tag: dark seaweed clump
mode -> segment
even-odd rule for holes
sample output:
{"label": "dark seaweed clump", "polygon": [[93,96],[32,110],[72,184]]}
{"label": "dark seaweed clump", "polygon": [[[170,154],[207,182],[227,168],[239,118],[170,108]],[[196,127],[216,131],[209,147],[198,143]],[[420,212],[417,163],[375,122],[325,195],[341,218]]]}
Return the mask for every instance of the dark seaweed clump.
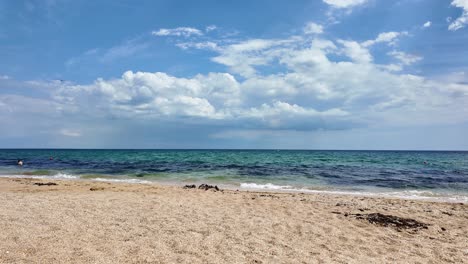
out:
{"label": "dark seaweed clump", "polygon": [[410,218],[404,218],[396,216],[391,215],[387,215],[379,213],[372,213],[370,214],[353,214],[357,218],[355,219],[366,220],[371,223],[374,224],[386,227],[392,227],[398,230],[408,230],[417,231],[423,229],[428,229],[429,225]]}

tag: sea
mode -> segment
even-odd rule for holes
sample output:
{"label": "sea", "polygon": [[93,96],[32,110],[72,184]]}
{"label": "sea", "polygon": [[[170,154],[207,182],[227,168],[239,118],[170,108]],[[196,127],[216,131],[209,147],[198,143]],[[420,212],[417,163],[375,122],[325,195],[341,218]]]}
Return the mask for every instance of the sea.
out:
{"label": "sea", "polygon": [[[331,150],[151,150],[48,149],[0,149],[0,177],[10,177],[77,180],[87,179],[96,181],[178,185],[207,183],[230,189],[314,193],[331,193],[355,195],[394,197],[468,203],[468,152],[464,151],[353,151]],[[24,165],[20,167],[17,163],[18,159],[23,160]]]}

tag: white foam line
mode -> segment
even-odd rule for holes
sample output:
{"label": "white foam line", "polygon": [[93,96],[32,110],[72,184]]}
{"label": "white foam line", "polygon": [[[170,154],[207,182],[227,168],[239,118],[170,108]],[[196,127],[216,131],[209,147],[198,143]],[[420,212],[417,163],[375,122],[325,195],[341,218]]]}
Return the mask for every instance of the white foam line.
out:
{"label": "white foam line", "polygon": [[55,175],[0,175],[0,178],[22,178],[41,179],[80,179],[80,177],[75,175],[66,174],[60,173],[59,173]]}
{"label": "white foam line", "polygon": [[90,179],[94,181],[107,182],[111,182],[128,183],[145,184],[153,183],[154,182],[144,180],[132,179],[112,179],[100,178],[96,178],[94,179]]}
{"label": "white foam line", "polygon": [[414,190],[401,192],[363,192],[353,191],[331,190],[316,190],[300,188],[300,189],[289,186],[284,186],[276,185],[269,183],[265,184],[245,183],[241,183],[239,188],[246,189],[263,191],[267,190],[289,192],[317,193],[318,194],[327,194],[350,195],[355,196],[376,197],[399,198],[403,199],[422,200],[432,201],[449,202],[457,202],[468,203],[468,196],[458,195],[448,196],[433,196],[438,194],[436,194],[425,191]]}

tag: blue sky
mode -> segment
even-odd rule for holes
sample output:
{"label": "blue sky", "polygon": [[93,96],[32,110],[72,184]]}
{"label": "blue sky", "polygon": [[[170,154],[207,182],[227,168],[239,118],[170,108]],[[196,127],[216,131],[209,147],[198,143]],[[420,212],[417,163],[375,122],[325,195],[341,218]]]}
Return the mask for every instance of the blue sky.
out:
{"label": "blue sky", "polygon": [[378,0],[250,1],[75,1],[68,0],[19,1],[0,0],[0,147],[125,148],[288,148],[311,149],[468,149],[468,0],[411,0],[389,1]]}

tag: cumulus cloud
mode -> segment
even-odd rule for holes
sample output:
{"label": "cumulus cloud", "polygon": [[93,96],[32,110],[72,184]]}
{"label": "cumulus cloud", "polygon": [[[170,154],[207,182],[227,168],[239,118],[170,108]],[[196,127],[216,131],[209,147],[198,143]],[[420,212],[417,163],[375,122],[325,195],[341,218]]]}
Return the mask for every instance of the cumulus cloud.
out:
{"label": "cumulus cloud", "polygon": [[[152,31],[152,35],[157,36],[174,36],[189,37],[193,35],[196,36],[202,36],[203,34],[204,33],[200,30],[195,28],[189,27],[178,27],[172,29],[162,28],[156,31]],[[213,29],[215,28],[210,28]]]}
{"label": "cumulus cloud", "polygon": [[[305,33],[301,36],[292,36],[281,39],[256,39],[179,43],[182,49],[208,49],[214,53],[211,61],[227,66],[228,72],[207,73],[183,78],[160,72],[125,72],[120,78],[107,80],[99,79],[88,85],[65,85],[54,94],[54,101],[64,106],[67,113],[78,111],[84,115],[118,118],[165,120],[189,119],[196,122],[215,124],[222,127],[242,127],[252,129],[291,129],[295,130],[340,129],[379,122],[397,124],[412,124],[445,123],[466,121],[467,110],[468,86],[462,83],[434,81],[415,75],[400,73],[404,67],[423,59],[418,56],[395,50],[387,52],[389,56],[397,60],[397,64],[376,64],[367,46],[354,40],[327,39]],[[377,35],[375,43],[393,41],[403,33],[388,32]]]}
{"label": "cumulus cloud", "polygon": [[468,24],[468,0],[453,0],[450,5],[460,8],[462,8],[462,15],[456,19],[449,25],[448,29],[452,31],[455,31],[464,27]]}
{"label": "cumulus cloud", "polygon": [[361,5],[366,3],[369,0],[324,0],[322,1],[335,8],[349,8]]}
{"label": "cumulus cloud", "polygon": [[344,46],[343,53],[346,55],[355,62],[360,63],[367,63],[372,62],[373,58],[368,49],[366,49],[364,45],[359,44],[359,43],[354,41],[350,41],[338,40],[338,43],[342,44]]}
{"label": "cumulus cloud", "polygon": [[[396,32],[385,32],[378,35],[371,44],[350,39],[345,40],[328,38],[321,34],[304,34],[288,36],[283,38],[223,39],[202,38],[200,42],[175,42],[182,49],[205,49],[212,52],[211,61],[226,67],[226,72],[210,72],[181,77],[162,72],[140,72],[128,71],[113,79],[99,79],[87,84],[76,84],[64,82],[45,82],[33,85],[55,88],[46,90],[50,93],[48,98],[27,100],[13,95],[0,97],[0,110],[12,117],[16,115],[37,115],[35,108],[45,111],[47,116],[58,116],[57,120],[74,120],[79,118],[86,120],[143,120],[148,123],[162,125],[168,123],[206,125],[217,129],[290,130],[343,129],[353,127],[381,124],[404,125],[439,124],[450,124],[468,121],[468,87],[466,83],[440,79],[435,80],[403,72],[404,67],[420,61],[421,57],[398,50],[391,50],[386,54],[394,60],[388,64],[376,64],[370,47],[376,43],[390,43],[406,33]],[[66,123],[60,126],[70,130],[59,130],[70,136],[82,132],[69,129],[75,125]],[[0,83],[13,81],[0,79]]]}
{"label": "cumulus cloud", "polygon": [[431,26],[432,22],[430,21],[428,21],[424,23],[422,27],[425,28],[427,28]]}

